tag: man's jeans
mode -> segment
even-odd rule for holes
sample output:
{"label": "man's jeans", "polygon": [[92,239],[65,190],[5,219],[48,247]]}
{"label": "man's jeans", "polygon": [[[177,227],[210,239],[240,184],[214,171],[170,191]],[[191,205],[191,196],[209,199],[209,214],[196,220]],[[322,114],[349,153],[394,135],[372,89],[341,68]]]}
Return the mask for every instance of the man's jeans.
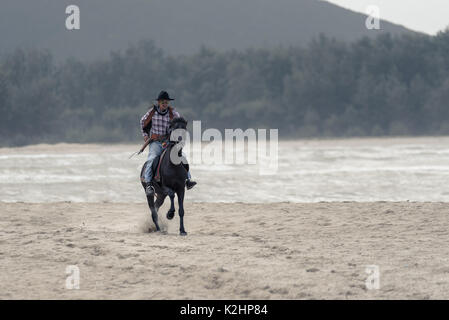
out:
{"label": "man's jeans", "polygon": [[[148,160],[147,158],[148,163],[145,169],[144,178],[146,183],[149,183],[152,179],[152,173],[153,175],[152,168],[152,164],[155,158],[159,156],[163,151],[162,143],[158,141],[154,141],[149,144],[149,149]],[[190,171],[187,172],[188,179],[191,179]]]}

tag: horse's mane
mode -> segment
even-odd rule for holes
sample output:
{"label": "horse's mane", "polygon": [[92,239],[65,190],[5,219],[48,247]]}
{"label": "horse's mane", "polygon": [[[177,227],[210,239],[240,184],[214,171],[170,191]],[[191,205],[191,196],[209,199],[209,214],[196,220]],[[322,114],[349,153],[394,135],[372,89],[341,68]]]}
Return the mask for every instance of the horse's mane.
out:
{"label": "horse's mane", "polygon": [[186,120],[182,117],[176,117],[171,120],[170,124],[172,127],[176,125],[177,123],[181,123],[185,125],[187,124],[187,120]]}
{"label": "horse's mane", "polygon": [[175,117],[177,118],[173,118],[170,122],[168,130],[168,136],[171,141],[171,134],[174,129],[177,128],[177,124],[180,124],[182,129],[185,130],[186,130],[187,122],[183,117]]}

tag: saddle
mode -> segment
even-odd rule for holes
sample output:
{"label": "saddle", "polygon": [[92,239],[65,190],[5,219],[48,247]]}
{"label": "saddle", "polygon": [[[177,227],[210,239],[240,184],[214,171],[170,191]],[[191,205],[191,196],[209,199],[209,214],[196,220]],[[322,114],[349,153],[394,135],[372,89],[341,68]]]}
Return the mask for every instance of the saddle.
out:
{"label": "saddle", "polygon": [[[151,169],[153,174],[153,182],[161,183],[160,166],[164,157],[166,153],[169,148],[164,148],[163,152],[153,160]],[[185,164],[183,163],[184,166],[187,171],[189,171],[189,164]],[[142,170],[141,181],[145,181],[144,180],[143,174],[144,170]]]}
{"label": "saddle", "polygon": [[159,182],[160,182],[160,166],[162,162],[162,160],[165,154],[166,154],[167,148],[164,148],[163,152],[156,158],[154,160],[152,164],[153,175],[154,177],[154,181]]}

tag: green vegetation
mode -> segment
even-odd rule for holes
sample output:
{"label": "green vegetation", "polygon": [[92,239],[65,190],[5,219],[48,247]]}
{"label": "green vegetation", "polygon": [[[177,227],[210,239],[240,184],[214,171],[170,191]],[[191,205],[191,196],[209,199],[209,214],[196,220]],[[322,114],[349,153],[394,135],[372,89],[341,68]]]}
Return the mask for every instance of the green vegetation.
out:
{"label": "green vegetation", "polygon": [[185,56],[167,56],[151,42],[141,42],[122,52],[112,52],[108,58],[91,62],[82,62],[71,58],[57,65],[49,52],[36,50],[18,50],[0,57],[0,145],[21,145],[30,143],[63,141],[74,142],[104,142],[135,141],[140,139],[139,121],[161,89],[166,89],[176,98],[175,106],[187,120],[203,120],[202,128],[279,128],[280,137],[287,138],[301,137],[395,135],[432,135],[449,134],[449,30],[433,37],[413,34],[398,36],[382,35],[374,39],[364,38],[352,43],[341,42],[322,36],[314,40],[306,47],[278,47],[270,49],[219,52],[203,47],[197,54]]}

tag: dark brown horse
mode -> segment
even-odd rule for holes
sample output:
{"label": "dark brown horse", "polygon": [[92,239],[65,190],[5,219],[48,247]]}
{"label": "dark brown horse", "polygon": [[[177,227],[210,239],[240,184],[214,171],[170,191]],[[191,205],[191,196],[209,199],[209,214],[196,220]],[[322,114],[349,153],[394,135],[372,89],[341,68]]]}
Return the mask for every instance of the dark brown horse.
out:
{"label": "dark brown horse", "polygon": [[[162,205],[166,197],[169,196],[171,204],[166,216],[169,220],[173,219],[175,213],[174,198],[176,193],[178,200],[178,209],[180,220],[180,235],[187,235],[184,226],[184,208],[183,206],[188,167],[182,156],[182,148],[184,145],[184,140],[187,122],[183,117],[177,117],[172,120],[170,124],[168,138],[168,144],[160,166],[160,181],[156,182],[154,178],[151,183],[155,189],[156,203],[154,200],[154,195],[150,196],[146,195],[148,204],[151,211],[152,219],[156,227],[156,231],[160,231],[158,220],[158,210]],[[141,170],[141,183],[145,191],[147,185],[143,178],[147,163],[146,161]],[[153,162],[153,177],[156,177],[156,169],[160,158],[156,158]]]}

